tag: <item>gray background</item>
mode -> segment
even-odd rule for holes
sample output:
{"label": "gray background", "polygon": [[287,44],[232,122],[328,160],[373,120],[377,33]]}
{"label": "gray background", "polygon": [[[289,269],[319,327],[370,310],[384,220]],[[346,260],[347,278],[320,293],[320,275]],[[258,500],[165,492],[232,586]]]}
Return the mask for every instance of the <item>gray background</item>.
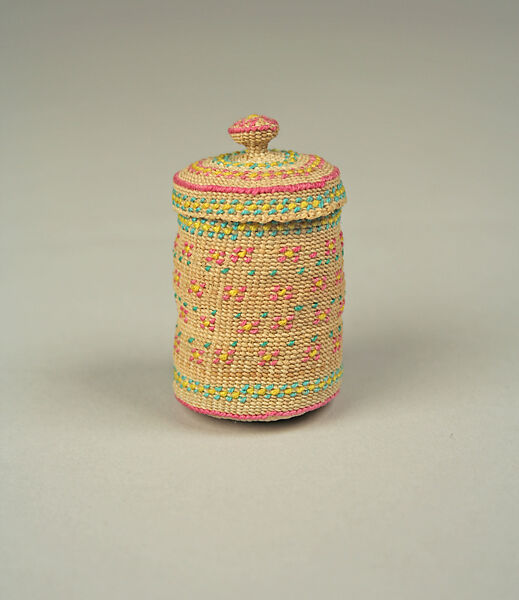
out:
{"label": "gray background", "polygon": [[[518,2],[243,2],[89,2],[2,2],[1,395],[2,405],[1,590],[3,599],[213,598],[512,599],[518,588],[518,209]],[[253,111],[277,118],[282,126],[275,146],[320,154],[341,167],[349,198],[343,219],[348,296],[344,325],[345,375],[341,394],[327,409],[281,424],[234,424],[195,415],[175,402],[171,390],[174,311],[171,252],[177,222],[170,206],[171,174],[194,159],[237,148],[225,131],[233,121]]]}

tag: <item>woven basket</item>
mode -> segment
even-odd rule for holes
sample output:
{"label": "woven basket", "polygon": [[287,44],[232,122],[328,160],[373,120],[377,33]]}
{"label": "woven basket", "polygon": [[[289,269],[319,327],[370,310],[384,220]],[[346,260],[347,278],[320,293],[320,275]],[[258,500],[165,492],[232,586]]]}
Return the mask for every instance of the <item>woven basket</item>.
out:
{"label": "woven basket", "polygon": [[252,421],[277,420],[296,416],[323,406],[338,393],[342,372],[342,313],[344,306],[343,240],[340,225],[341,207],[346,200],[338,169],[317,156],[282,150],[268,150],[267,145],[278,133],[278,122],[263,116],[251,115],[228,128],[233,139],[245,145],[246,149],[198,161],[175,174],[173,182],[173,204],[178,212],[179,231],[174,244],[174,267],[173,282],[178,312],[174,343],[174,390],[178,400],[195,411],[215,417]]}

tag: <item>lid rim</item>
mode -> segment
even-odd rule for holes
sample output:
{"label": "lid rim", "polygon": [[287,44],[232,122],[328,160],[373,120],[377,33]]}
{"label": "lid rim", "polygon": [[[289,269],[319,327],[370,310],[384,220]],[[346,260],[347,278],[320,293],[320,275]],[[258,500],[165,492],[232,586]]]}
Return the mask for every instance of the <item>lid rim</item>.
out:
{"label": "lid rim", "polygon": [[299,220],[309,220],[324,216],[343,206],[347,200],[345,190],[341,180],[337,179],[333,184],[324,189],[318,190],[318,194],[310,190],[301,193],[297,198],[275,194],[266,194],[262,196],[242,195],[238,198],[228,194],[215,194],[212,198],[189,196],[189,191],[173,186],[172,203],[176,211],[183,216],[197,218],[209,218],[222,221],[266,223],[271,221],[284,222]]}
{"label": "lid rim", "polygon": [[173,178],[173,182],[187,189],[204,192],[205,191],[221,193],[235,193],[245,196],[250,195],[254,196],[264,194],[270,194],[282,192],[292,193],[310,189],[322,189],[327,182],[340,177],[340,170],[335,166],[330,174],[325,175],[318,181],[303,182],[294,184],[249,188],[230,186],[222,186],[211,184],[206,185],[193,183],[183,180],[176,172]]}

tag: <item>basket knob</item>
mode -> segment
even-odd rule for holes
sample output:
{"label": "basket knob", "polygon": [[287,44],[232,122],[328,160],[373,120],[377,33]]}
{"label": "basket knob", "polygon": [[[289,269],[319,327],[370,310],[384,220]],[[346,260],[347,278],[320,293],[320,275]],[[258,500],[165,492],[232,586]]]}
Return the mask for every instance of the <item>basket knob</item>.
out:
{"label": "basket knob", "polygon": [[262,115],[252,114],[235,122],[227,131],[235,141],[245,146],[248,153],[254,154],[267,152],[268,142],[278,135],[279,125],[277,121]]}

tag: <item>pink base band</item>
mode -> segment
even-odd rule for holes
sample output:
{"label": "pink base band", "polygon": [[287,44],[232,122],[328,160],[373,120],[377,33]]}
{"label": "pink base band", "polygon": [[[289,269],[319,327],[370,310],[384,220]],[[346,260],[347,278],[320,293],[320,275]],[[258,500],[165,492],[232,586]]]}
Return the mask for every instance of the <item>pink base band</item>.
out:
{"label": "pink base band", "polygon": [[335,393],[325,400],[315,404],[295,410],[287,411],[272,411],[258,415],[243,415],[223,412],[195,407],[189,404],[177,396],[175,396],[179,402],[188,408],[196,412],[207,415],[220,418],[225,418],[244,421],[260,421],[269,419],[272,417],[287,418],[301,415],[308,412],[312,411],[324,406],[337,396],[339,389]]}

